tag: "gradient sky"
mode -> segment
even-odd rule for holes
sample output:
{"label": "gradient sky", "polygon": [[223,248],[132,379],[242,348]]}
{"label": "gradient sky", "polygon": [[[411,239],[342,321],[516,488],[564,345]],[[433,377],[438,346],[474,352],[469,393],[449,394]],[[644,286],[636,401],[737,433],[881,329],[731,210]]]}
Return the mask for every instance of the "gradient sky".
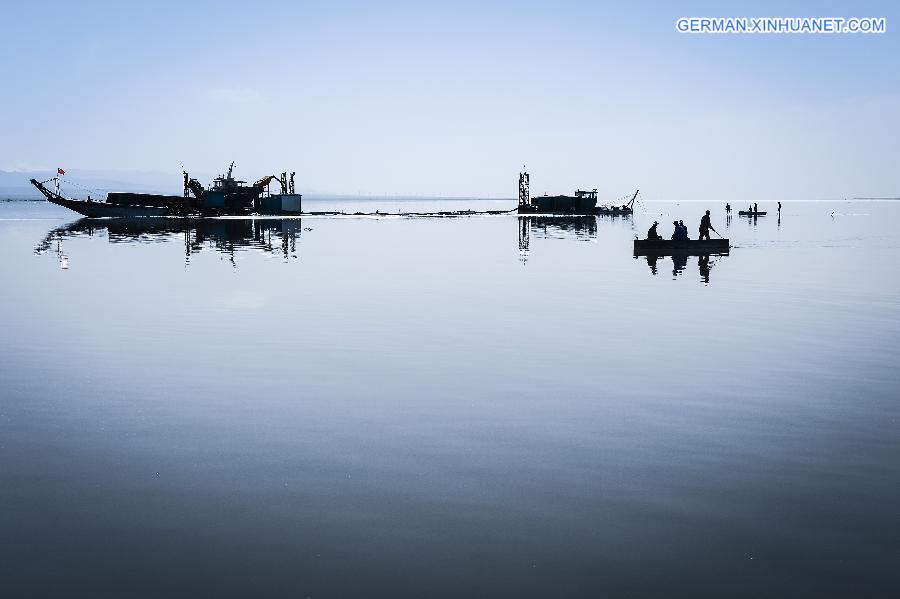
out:
{"label": "gradient sky", "polygon": [[[0,54],[5,93],[0,94],[0,170],[44,168],[135,170],[217,172],[234,159],[243,178],[296,169],[299,189],[341,193],[513,197],[523,162],[531,173],[533,192],[570,192],[577,187],[598,187],[603,199],[616,199],[639,187],[650,200],[781,200],[900,195],[900,67],[900,11],[896,2],[717,3],[709,2],[447,2],[323,2],[33,3],[4,1]],[[674,29],[681,16],[886,16],[886,35],[684,35]]]}

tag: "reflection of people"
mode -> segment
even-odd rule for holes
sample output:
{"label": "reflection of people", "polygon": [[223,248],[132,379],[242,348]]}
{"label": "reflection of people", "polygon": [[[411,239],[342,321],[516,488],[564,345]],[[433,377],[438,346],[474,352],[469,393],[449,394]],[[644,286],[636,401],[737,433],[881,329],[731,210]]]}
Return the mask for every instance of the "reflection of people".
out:
{"label": "reflection of people", "polygon": [[672,258],[673,264],[673,276],[676,276],[683,271],[684,271],[687,265],[687,261],[688,257],[687,254],[680,254],[682,255],[673,254]]}
{"label": "reflection of people", "polygon": [[647,235],[647,240],[659,240],[663,238],[658,234],[656,228],[659,222],[655,221],[649,229]]}
{"label": "reflection of people", "polygon": [[652,274],[655,275],[657,274],[657,262],[660,256],[656,255],[648,254],[646,257],[647,262]]}
{"label": "reflection of people", "polygon": [[700,273],[701,278],[705,283],[709,283],[710,264],[708,255],[701,255],[698,259],[698,265]]}
{"label": "reflection of people", "polygon": [[699,230],[700,235],[699,239],[702,240],[705,238],[706,240],[710,240],[709,231],[711,227],[710,212],[708,209],[705,214],[701,219]]}

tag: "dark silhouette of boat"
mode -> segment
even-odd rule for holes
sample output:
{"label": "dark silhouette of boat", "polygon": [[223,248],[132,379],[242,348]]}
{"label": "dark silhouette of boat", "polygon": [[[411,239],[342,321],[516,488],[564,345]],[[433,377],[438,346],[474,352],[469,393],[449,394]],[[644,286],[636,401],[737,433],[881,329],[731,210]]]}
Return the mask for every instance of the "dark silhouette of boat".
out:
{"label": "dark silhouette of boat", "polygon": [[765,211],[740,211],[737,213],[741,216],[755,217],[760,216],[764,216],[768,213]]}
{"label": "dark silhouette of boat", "polygon": [[[72,210],[84,216],[94,218],[117,217],[131,217],[164,216],[177,214],[178,205],[145,205],[141,203],[127,204],[120,204],[88,200],[78,200],[66,198],[48,189],[34,179],[30,182],[37,187],[45,196],[49,202]],[[153,196],[157,199],[165,196]]]}
{"label": "dark silhouette of boat", "polygon": [[633,214],[633,205],[640,190],[635,192],[630,201],[621,205],[611,205],[597,206],[597,188],[590,191],[577,189],[574,196],[559,195],[555,196],[546,195],[535,197],[530,196],[530,175],[526,172],[521,172],[519,178],[518,214],[525,214],[597,215],[624,216]]}
{"label": "dark silhouette of boat", "polygon": [[670,255],[695,255],[728,254],[730,248],[729,239],[694,240],[680,240],[652,239],[634,239],[634,255],[655,255],[659,256]]}
{"label": "dark silhouette of boat", "polygon": [[[60,193],[60,180],[58,176],[45,181],[29,180],[50,202],[62,206],[90,218],[115,217],[149,217],[170,216],[191,217],[248,215],[252,214],[287,215],[301,213],[301,196],[294,193],[294,173],[288,178],[285,172],[280,177],[266,176],[249,186],[233,177],[234,161],[226,173],[214,179],[209,188],[204,188],[197,179],[191,179],[187,173],[183,173],[184,192],[182,196],[121,192],[110,192],[104,201],[92,200],[89,195],[87,200],[67,198]],[[271,194],[268,187],[274,179],[281,185],[281,194]],[[55,182],[55,191],[45,185],[51,181]]]}

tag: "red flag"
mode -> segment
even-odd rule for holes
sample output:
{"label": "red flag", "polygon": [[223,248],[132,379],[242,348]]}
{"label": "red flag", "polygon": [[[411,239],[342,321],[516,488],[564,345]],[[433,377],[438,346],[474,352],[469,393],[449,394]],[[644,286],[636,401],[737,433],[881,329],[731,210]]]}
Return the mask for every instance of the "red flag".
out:
{"label": "red flag", "polygon": [[65,173],[64,169],[60,168],[58,168],[57,171],[59,175],[64,175]]}

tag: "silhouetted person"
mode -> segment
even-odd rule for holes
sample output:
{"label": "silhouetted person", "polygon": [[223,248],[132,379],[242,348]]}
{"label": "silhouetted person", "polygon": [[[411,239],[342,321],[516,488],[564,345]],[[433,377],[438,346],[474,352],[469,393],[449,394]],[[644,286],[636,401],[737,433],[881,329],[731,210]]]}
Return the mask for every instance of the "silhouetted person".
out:
{"label": "silhouetted person", "polygon": [[758,208],[756,203],[754,203],[753,206],[753,210],[754,214],[757,214],[758,212]]}
{"label": "silhouetted person", "polygon": [[663,238],[658,234],[657,229],[658,222],[654,221],[653,225],[648,229],[647,238],[649,240],[660,240]]}
{"label": "silhouetted person", "polygon": [[678,221],[673,221],[674,231],[671,237],[672,240],[676,240],[680,239],[681,233],[681,229],[678,223]]}
{"label": "silhouetted person", "polygon": [[679,220],[678,222],[680,227],[681,227],[683,235],[683,240],[689,240],[688,228],[684,225],[683,220]]}
{"label": "silhouetted person", "polygon": [[781,203],[779,200],[778,205],[778,212],[780,216],[781,208]]}
{"label": "silhouetted person", "polygon": [[726,212],[731,212],[731,210],[730,203],[726,203]]}
{"label": "silhouetted person", "polygon": [[710,216],[710,212],[708,209],[705,214],[701,219],[699,230],[700,235],[699,239],[701,240],[705,239],[710,240],[709,230],[712,226]]}

